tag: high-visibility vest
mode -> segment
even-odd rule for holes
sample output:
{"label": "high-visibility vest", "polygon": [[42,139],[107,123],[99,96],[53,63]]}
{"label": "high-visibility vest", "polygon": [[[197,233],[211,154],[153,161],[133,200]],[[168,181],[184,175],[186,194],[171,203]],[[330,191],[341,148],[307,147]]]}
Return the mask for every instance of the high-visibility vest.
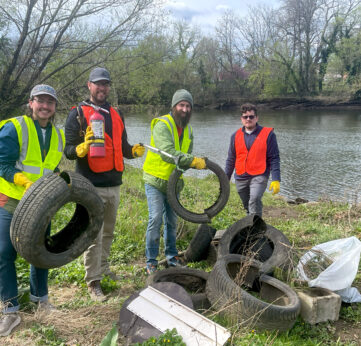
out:
{"label": "high-visibility vest", "polygon": [[237,132],[235,136],[235,144],[236,156],[235,169],[237,175],[241,175],[245,173],[252,175],[259,175],[263,174],[266,170],[267,139],[273,128],[269,128],[263,127],[262,129],[255,139],[249,151],[246,146],[244,138],[244,133],[241,127]]}
{"label": "high-visibility vest", "polygon": [[[122,148],[122,136],[124,128],[123,122],[120,116],[114,108],[110,106],[110,113],[112,124],[112,138],[105,132],[105,157],[90,157],[90,155],[87,155],[89,167],[93,172],[98,173],[114,170],[122,172],[124,169],[123,155]],[[90,123],[89,117],[94,113],[93,107],[89,106],[82,105],[82,110],[85,117],[89,126]]]}
{"label": "high-visibility vest", "polygon": [[[153,119],[151,123],[151,141],[150,145],[155,147],[153,135],[153,130],[155,125],[160,121],[164,122],[167,126],[173,138],[175,150],[187,153],[189,149],[191,143],[192,127],[188,124],[184,129],[182,144],[180,145],[179,141],[179,137],[176,125],[173,118],[170,114],[168,114],[161,117]],[[171,174],[175,168],[175,164],[166,162],[162,160],[160,154],[152,152],[151,150],[148,150],[146,158],[143,166],[143,170],[147,173],[156,177],[160,178],[164,180],[168,180]]]}
{"label": "high-visibility vest", "polygon": [[[15,164],[15,168],[19,169],[28,179],[34,182],[44,175],[48,174],[53,172],[60,162],[65,145],[65,137],[63,131],[52,125],[51,140],[49,150],[43,161],[38,135],[34,122],[32,118],[24,115],[24,116],[17,117],[5,120],[0,123],[0,128],[9,122],[13,123],[17,132],[19,142],[20,152],[19,158]],[[24,187],[9,182],[0,176],[0,192],[9,197],[20,200],[24,192]]]}

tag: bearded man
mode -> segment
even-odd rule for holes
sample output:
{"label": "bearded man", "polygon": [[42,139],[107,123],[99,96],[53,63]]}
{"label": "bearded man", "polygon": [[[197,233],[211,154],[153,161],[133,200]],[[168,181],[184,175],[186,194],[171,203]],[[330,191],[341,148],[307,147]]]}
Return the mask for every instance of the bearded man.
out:
{"label": "bearded man", "polygon": [[[176,167],[174,163],[173,159],[161,154],[148,151],[143,168],[144,173],[143,177],[145,184],[145,191],[147,198],[149,216],[146,234],[146,269],[148,276],[156,271],[158,264],[157,257],[159,252],[160,230],[164,221],[164,230],[163,234],[165,254],[168,266],[172,267],[183,266],[178,256],[176,245],[177,216],[169,204],[166,193],[167,189],[168,180],[171,174]],[[172,99],[171,110],[169,114],[153,119],[151,123],[151,146],[155,147],[174,156],[178,157],[178,166],[181,168],[187,168],[206,169],[205,159],[191,156],[193,145],[193,135],[192,128],[189,124],[192,112],[193,104],[193,99],[191,94],[187,90],[181,89],[175,92]]]}

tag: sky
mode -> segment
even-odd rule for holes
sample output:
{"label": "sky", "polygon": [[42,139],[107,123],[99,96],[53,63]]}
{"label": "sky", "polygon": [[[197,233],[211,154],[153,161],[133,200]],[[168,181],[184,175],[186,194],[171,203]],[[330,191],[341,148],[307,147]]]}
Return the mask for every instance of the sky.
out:
{"label": "sky", "polygon": [[211,31],[217,23],[217,21],[222,15],[225,10],[232,10],[239,14],[246,14],[249,5],[266,4],[273,6],[279,2],[278,0],[166,0],[166,9],[170,10],[173,16],[178,19],[185,19],[191,23],[200,27],[204,31]]}

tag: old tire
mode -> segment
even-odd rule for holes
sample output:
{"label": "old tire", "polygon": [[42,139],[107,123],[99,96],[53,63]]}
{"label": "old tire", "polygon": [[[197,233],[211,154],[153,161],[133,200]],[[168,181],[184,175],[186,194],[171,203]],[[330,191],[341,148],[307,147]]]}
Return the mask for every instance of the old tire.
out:
{"label": "old tire", "polygon": [[[10,229],[11,240],[16,251],[30,263],[37,267],[48,269],[62,266],[72,261],[84,252],[94,241],[102,226],[104,209],[103,203],[91,182],[79,174],[72,172],[64,171],[60,175],[54,174],[46,175],[33,184],[20,201],[14,213]],[[67,225],[55,234],[47,237],[45,233],[48,225],[52,218],[61,207],[70,202],[76,203],[75,212]]]}
{"label": "old tire", "polygon": [[164,282],[172,282],[178,284],[184,288],[190,294],[195,310],[206,309],[210,308],[210,303],[207,297],[205,292],[207,279],[209,274],[203,271],[191,268],[185,268],[169,268],[162,270],[156,272],[148,277],[146,281],[146,285],[152,285],[153,283]]}
{"label": "old tire", "polygon": [[[300,311],[300,302],[296,293],[286,284],[274,278],[264,274],[257,276],[257,270],[259,263],[244,256],[232,254],[218,259],[208,278],[206,288],[207,297],[212,304],[213,308],[220,311],[223,315],[244,325],[252,328],[272,330],[276,329],[282,331],[290,329],[294,324]],[[259,295],[259,298],[254,296],[255,292]],[[241,277],[242,281],[237,283]],[[253,294],[248,293],[249,290]]]}
{"label": "old tire", "polygon": [[185,260],[188,262],[195,262],[203,260],[207,258],[209,247],[212,240],[217,230],[206,224],[201,224],[198,228],[195,234],[190,242],[188,247],[184,255]]}
{"label": "old tire", "polygon": [[186,209],[182,206],[178,198],[177,189],[177,183],[183,172],[177,169],[172,172],[168,181],[167,194],[167,198],[169,203],[173,209],[176,213],[178,215],[185,220],[195,223],[209,223],[212,217],[216,216],[225,206],[228,200],[230,192],[230,187],[228,178],[223,169],[217,164],[210,160],[206,159],[207,170],[208,169],[215,173],[219,181],[220,189],[218,197],[214,204],[208,208],[202,213],[196,213]]}
{"label": "old tire", "polygon": [[257,215],[249,215],[230,226],[223,235],[218,246],[218,256],[221,257],[230,254],[240,254],[251,257],[262,262],[259,272],[266,273],[271,273],[276,266],[286,270],[291,264],[291,258],[290,254],[291,246],[289,241],[283,233],[277,229],[267,224]]}

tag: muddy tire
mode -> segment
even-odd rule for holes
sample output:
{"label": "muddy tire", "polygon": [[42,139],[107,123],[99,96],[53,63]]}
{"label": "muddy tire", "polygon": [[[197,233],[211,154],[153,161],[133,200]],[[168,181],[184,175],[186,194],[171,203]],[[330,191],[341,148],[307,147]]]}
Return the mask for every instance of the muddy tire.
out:
{"label": "muddy tire", "polygon": [[230,192],[230,186],[228,178],[223,169],[218,165],[210,160],[206,159],[207,170],[208,169],[215,173],[219,181],[220,189],[218,197],[214,204],[208,208],[202,213],[195,213],[191,211],[184,208],[181,204],[178,198],[177,189],[177,183],[183,172],[177,169],[173,171],[168,181],[167,194],[167,198],[169,203],[177,215],[187,221],[195,223],[209,223],[212,217],[216,216],[225,206],[228,200]]}
{"label": "muddy tire", "polygon": [[[59,267],[70,262],[82,254],[94,241],[102,226],[104,209],[103,203],[91,182],[79,174],[65,170],[60,175],[50,174],[43,177],[33,184],[20,201],[14,213],[10,229],[11,240],[16,251],[30,263],[37,267],[46,269]],[[75,211],[69,223],[62,229],[53,235],[46,237],[46,230],[52,218],[61,207],[70,202],[76,203]]]}
{"label": "muddy tire", "polygon": [[215,310],[241,325],[261,330],[265,329],[270,330],[276,329],[282,331],[290,329],[294,324],[300,311],[300,302],[296,293],[286,284],[274,278],[264,274],[258,275],[258,271],[260,263],[241,255],[231,254],[218,259],[208,278],[206,288],[207,296]]}
{"label": "muddy tire", "polygon": [[195,262],[203,260],[207,258],[209,246],[217,230],[206,224],[201,224],[198,228],[195,234],[190,242],[188,247],[184,255],[185,260],[188,262]]}
{"label": "muddy tire", "polygon": [[291,264],[291,257],[290,253],[291,247],[290,243],[286,236],[279,230],[267,224],[257,215],[249,215],[230,226],[223,235],[218,246],[218,256],[221,257],[230,254],[239,254],[253,258],[262,262],[260,272],[265,273],[270,273],[277,267],[287,270]]}
{"label": "muddy tire", "polygon": [[164,282],[172,282],[177,284],[181,286],[190,294],[195,310],[206,309],[210,308],[210,303],[207,297],[205,292],[207,279],[209,274],[206,272],[200,270],[189,268],[168,268],[163,270],[158,271],[148,277],[146,281],[146,285],[152,285],[153,283]]}

